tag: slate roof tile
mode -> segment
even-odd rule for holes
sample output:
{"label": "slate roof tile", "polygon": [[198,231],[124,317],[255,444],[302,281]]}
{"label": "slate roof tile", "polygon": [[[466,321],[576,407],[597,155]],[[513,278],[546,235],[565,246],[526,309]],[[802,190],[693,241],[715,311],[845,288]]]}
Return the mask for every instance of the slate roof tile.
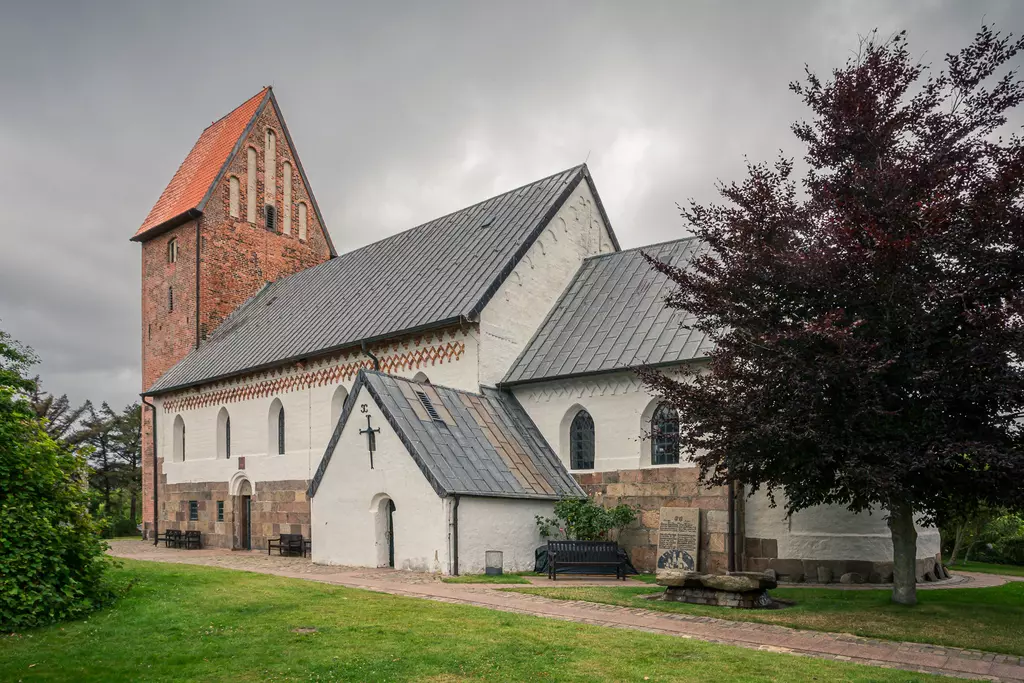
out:
{"label": "slate roof tile", "polygon": [[206,128],[180,166],[135,234],[133,239],[138,239],[150,230],[191,210],[199,209],[204,198],[245,130],[267,98],[270,88],[266,87],[229,113]]}
{"label": "slate roof tile", "polygon": [[[372,341],[475,318],[570,193],[585,179],[597,197],[585,165],[581,165],[513,190],[393,236],[341,255],[324,263],[269,284],[230,315],[212,335],[154,383],[146,393],[153,394],[194,385]],[[480,225],[484,216],[493,219],[485,226]]]}
{"label": "slate roof tile", "polygon": [[[330,442],[310,486],[310,495],[314,495],[328,468],[342,431],[352,415],[357,395],[364,387],[377,403],[421,470],[440,496],[463,495],[486,497],[553,499],[585,496],[584,492],[558,459],[516,399],[509,393],[487,388],[477,393],[421,383],[375,371],[362,370],[357,377]],[[453,420],[450,424],[423,418],[416,409],[418,399],[409,398],[416,391],[431,391]]]}
{"label": "slate roof tile", "polygon": [[704,248],[694,237],[593,257],[585,260],[574,278],[504,378],[502,384],[514,384],[624,369],[646,364],[666,364],[693,360],[705,356],[712,344],[703,334],[685,327],[692,317],[663,305],[672,288],[670,279],[651,268],[642,257],[642,251],[677,266],[684,266]]}

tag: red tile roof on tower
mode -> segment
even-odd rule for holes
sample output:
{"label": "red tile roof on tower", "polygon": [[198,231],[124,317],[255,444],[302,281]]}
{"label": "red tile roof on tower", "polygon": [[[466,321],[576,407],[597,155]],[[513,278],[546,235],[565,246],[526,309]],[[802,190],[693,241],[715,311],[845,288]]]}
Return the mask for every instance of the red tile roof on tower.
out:
{"label": "red tile roof on tower", "polygon": [[228,114],[206,128],[190,151],[138,230],[131,240],[140,241],[149,237],[146,233],[190,212],[201,211],[204,200],[241,137],[268,97],[271,87],[266,87]]}

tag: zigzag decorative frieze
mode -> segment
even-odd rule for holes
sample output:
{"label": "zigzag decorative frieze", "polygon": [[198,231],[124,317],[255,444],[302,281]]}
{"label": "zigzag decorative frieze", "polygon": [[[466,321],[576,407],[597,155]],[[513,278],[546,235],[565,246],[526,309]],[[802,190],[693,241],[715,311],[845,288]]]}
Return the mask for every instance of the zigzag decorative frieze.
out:
{"label": "zigzag decorative frieze", "polygon": [[[362,359],[289,375],[281,376],[252,383],[246,383],[193,395],[181,395],[164,400],[163,405],[164,413],[177,412],[253,399],[337,383],[351,379],[362,369],[372,369],[372,360]],[[380,369],[385,372],[406,371],[459,360],[466,350],[464,340],[452,341],[379,356]]]}

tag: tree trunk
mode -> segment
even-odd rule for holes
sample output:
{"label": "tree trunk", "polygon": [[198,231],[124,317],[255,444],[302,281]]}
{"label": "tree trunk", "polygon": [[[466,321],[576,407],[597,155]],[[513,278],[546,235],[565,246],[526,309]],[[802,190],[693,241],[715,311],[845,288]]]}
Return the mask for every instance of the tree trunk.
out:
{"label": "tree trunk", "polygon": [[956,526],[954,541],[954,545],[949,560],[950,567],[951,566],[955,565],[957,559],[966,533],[967,521]]}
{"label": "tree trunk", "polygon": [[905,503],[892,508],[887,521],[891,534],[893,549],[894,571],[892,598],[893,603],[911,606],[916,605],[916,545],[917,535],[912,508]]}

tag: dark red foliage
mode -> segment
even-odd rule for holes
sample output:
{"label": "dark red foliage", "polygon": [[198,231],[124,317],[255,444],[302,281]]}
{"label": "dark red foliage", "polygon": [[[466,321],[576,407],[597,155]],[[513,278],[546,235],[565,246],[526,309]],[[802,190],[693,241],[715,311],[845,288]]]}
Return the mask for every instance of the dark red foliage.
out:
{"label": "dark red foliage", "polygon": [[693,455],[705,477],[715,484],[734,478],[752,488],[784,490],[789,511],[824,503],[842,504],[853,510],[907,505],[932,520],[979,503],[1018,504],[1024,500],[1024,440],[1017,420],[1024,404],[1024,320],[1024,146],[1020,137],[997,138],[1008,112],[1024,100],[1024,86],[1007,66],[1024,44],[986,28],[959,54],[947,55],[945,70],[936,75],[910,58],[904,34],[883,42],[865,40],[860,53],[824,82],[808,70],[805,81],[790,86],[814,112],[811,122],[794,124],[793,131],[806,146],[809,170],[799,190],[790,160],[750,166],[746,180],[719,188],[726,204],[682,209],[692,230],[711,250],[686,270],[651,261],[679,285],[666,304],[692,312],[716,344],[706,371],[680,382],[653,370],[640,370],[645,383],[681,411],[681,449]]}

